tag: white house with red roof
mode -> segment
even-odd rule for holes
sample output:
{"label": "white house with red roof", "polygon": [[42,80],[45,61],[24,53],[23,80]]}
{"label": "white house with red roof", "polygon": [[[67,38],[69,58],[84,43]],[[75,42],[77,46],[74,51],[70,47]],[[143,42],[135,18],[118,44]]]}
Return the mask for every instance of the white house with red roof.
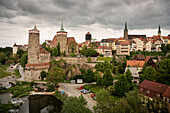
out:
{"label": "white house with red roof", "polygon": [[112,57],[112,49],[106,46],[98,46],[95,50],[100,54],[104,56],[105,57]]}

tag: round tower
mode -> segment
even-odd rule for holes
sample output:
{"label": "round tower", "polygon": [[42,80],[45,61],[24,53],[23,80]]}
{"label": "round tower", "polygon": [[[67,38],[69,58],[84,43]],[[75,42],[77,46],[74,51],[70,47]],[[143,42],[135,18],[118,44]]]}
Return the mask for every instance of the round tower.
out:
{"label": "round tower", "polygon": [[92,37],[90,33],[88,31],[85,37],[87,42],[87,40],[90,40],[91,42],[91,37]]}
{"label": "round tower", "polygon": [[38,31],[35,25],[34,28],[35,29],[29,30],[29,35],[28,50],[28,64],[40,63],[38,62],[39,60],[40,47],[39,34],[39,29]]}

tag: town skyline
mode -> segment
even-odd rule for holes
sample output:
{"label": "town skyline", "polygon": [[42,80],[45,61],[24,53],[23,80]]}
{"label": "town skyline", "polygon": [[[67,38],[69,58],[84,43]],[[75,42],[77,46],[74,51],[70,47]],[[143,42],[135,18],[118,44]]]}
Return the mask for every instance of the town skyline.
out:
{"label": "town skyline", "polygon": [[40,43],[42,43],[46,40],[51,40],[56,33],[60,28],[61,20],[64,19],[64,28],[68,33],[69,38],[73,36],[79,44],[85,40],[85,35],[88,31],[92,34],[92,38],[99,40],[106,38],[116,38],[123,37],[124,23],[127,20],[128,26],[129,34],[146,34],[146,36],[150,36],[157,35],[158,27],[160,23],[163,36],[167,36],[170,32],[170,17],[169,8],[170,2],[167,0],[152,0],[136,1],[132,0],[132,1],[123,0],[118,2],[115,0],[108,0],[104,2],[98,1],[90,1],[92,0],[82,1],[72,0],[59,2],[59,1],[56,2],[52,0],[48,1],[41,0],[41,2],[38,0],[34,1],[33,5],[31,1],[25,0],[20,1],[15,0],[3,1],[5,0],[0,0],[0,19],[1,17],[0,26],[0,46],[4,47],[7,46],[12,46],[15,42],[18,44],[28,44],[28,30],[36,24],[38,29],[40,30]]}

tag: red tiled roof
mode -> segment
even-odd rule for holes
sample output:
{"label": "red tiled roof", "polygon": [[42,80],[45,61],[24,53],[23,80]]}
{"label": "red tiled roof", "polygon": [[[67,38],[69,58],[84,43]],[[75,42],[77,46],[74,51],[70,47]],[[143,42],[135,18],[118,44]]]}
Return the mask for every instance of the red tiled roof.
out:
{"label": "red tiled roof", "polygon": [[157,92],[161,94],[165,92],[165,91],[168,87],[168,85],[163,84],[151,81],[145,80],[139,85],[139,86],[143,88],[144,88]]}
{"label": "red tiled roof", "polygon": [[106,46],[99,46],[95,49],[112,49]]}
{"label": "red tiled roof", "polygon": [[76,42],[74,37],[67,37],[67,46],[71,41],[72,43],[72,41],[76,43]]}
{"label": "red tiled roof", "polygon": [[120,45],[124,45],[129,44],[131,43],[128,41],[122,41],[121,40]]}
{"label": "red tiled roof", "polygon": [[83,44],[78,44],[79,47],[83,46],[81,45]]}
{"label": "red tiled roof", "polygon": [[140,60],[144,60],[145,58],[145,56],[143,55],[137,55],[134,57],[136,57]]}
{"label": "red tiled roof", "polygon": [[24,47],[28,47],[28,44],[24,44]]}
{"label": "red tiled roof", "polygon": [[120,38],[115,39],[117,40],[126,40],[124,38],[120,37]]}
{"label": "red tiled roof", "polygon": [[40,53],[44,53],[48,54],[50,53],[43,48],[40,48]]}
{"label": "red tiled roof", "polygon": [[145,59],[146,64],[151,57],[149,56],[148,55]]}
{"label": "red tiled roof", "polygon": [[170,36],[162,36],[163,39],[170,39]]}
{"label": "red tiled roof", "polygon": [[36,63],[34,64],[26,64],[26,66],[39,66],[46,65],[50,65],[50,63]]}
{"label": "red tiled roof", "polygon": [[163,94],[163,97],[167,97],[170,98],[170,85],[165,91]]}
{"label": "red tiled roof", "polygon": [[127,66],[136,67],[143,67],[145,63],[145,61],[132,60],[128,60],[127,63],[126,67]]}
{"label": "red tiled roof", "polygon": [[81,44],[88,44],[89,42],[89,40],[86,41]]}

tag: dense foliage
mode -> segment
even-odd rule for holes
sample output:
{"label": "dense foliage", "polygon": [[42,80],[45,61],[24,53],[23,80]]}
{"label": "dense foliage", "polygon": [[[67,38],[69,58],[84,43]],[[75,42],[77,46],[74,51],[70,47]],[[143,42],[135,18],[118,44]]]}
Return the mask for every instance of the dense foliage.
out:
{"label": "dense foliage", "polygon": [[72,97],[72,96],[65,99],[64,103],[62,107],[62,111],[60,112],[65,113],[91,113],[91,112],[87,107],[87,102],[82,95],[78,97]]}
{"label": "dense foliage", "polygon": [[41,74],[41,80],[45,80],[43,79],[46,78],[47,74],[46,71],[42,70],[44,71],[41,71],[40,76]]}
{"label": "dense foliage", "polygon": [[152,99],[152,101],[144,96],[138,93],[140,92],[136,91],[132,91],[125,94],[126,96],[120,99],[120,100],[110,95],[108,91],[103,89],[96,94],[97,95],[96,98],[97,104],[94,108],[94,111],[98,113],[118,113],[116,112],[123,113],[147,113],[156,112],[164,113],[168,113],[167,105],[168,104],[159,99]]}
{"label": "dense foliage", "polygon": [[81,55],[83,55],[87,57],[94,57],[98,56],[98,55],[97,51],[93,48],[87,48],[85,45],[80,51]]}
{"label": "dense foliage", "polygon": [[19,106],[17,105],[15,105],[8,101],[8,103],[6,104],[2,104],[0,99],[0,113],[9,113],[9,110],[12,109],[19,109]]}
{"label": "dense foliage", "polygon": [[25,64],[27,64],[28,59],[28,55],[26,54],[22,56],[21,59],[20,65],[25,68]]}

